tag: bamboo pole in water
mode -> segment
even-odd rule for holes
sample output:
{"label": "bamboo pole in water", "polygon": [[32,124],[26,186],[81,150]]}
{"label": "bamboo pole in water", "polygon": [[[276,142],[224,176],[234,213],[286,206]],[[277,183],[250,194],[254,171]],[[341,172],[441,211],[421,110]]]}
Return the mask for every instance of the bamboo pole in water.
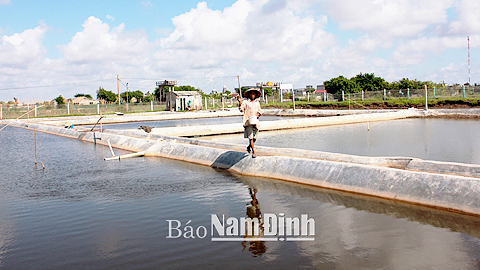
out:
{"label": "bamboo pole in water", "polygon": [[144,156],[145,155],[145,151],[141,151],[143,152],[139,152],[130,154],[121,155],[119,156],[115,156],[108,158],[103,159],[107,161],[110,160],[117,160],[129,158]]}
{"label": "bamboo pole in water", "polygon": [[112,154],[112,156],[116,157],[115,156],[115,154],[113,150],[111,145],[110,140],[106,141],[108,142],[109,147]]}
{"label": "bamboo pole in water", "polygon": [[37,163],[37,158],[36,143],[36,131],[35,129],[33,130],[34,134],[34,150],[35,162],[35,166]]}

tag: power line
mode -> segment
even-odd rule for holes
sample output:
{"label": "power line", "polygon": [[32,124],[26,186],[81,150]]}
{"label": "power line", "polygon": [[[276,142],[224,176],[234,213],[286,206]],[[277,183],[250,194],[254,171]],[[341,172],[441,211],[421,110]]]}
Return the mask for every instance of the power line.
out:
{"label": "power line", "polygon": [[122,83],[122,86],[123,84],[126,88],[126,86],[121,79],[119,79],[117,80]]}
{"label": "power line", "polygon": [[[177,79],[177,81],[180,80],[184,80],[201,79],[218,79],[233,78],[237,78],[237,75],[232,75],[230,76],[209,77],[208,76],[202,77],[189,77],[185,78]],[[148,80],[157,81],[160,79],[156,78],[123,78],[126,80]]]}
{"label": "power line", "polygon": [[106,81],[116,79],[114,78],[110,78],[108,79],[97,80],[78,82],[71,83],[57,84],[48,85],[32,86],[19,87],[5,88],[1,88],[0,91],[12,90],[27,89],[43,88],[48,87],[65,86],[70,85],[74,85],[85,84],[95,82]]}

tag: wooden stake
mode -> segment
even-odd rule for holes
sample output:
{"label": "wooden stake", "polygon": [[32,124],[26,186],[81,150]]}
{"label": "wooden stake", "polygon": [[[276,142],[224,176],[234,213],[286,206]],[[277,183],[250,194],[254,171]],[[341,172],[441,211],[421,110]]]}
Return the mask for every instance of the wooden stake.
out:
{"label": "wooden stake", "polygon": [[35,166],[37,163],[37,158],[36,143],[36,131],[35,129],[33,130],[34,134],[34,150],[35,162]]}

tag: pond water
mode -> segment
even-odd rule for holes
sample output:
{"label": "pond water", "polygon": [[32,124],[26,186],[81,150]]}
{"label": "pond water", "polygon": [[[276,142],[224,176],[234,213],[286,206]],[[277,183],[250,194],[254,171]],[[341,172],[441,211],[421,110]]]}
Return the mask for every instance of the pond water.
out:
{"label": "pond water", "polygon": [[[139,128],[140,125],[144,126],[157,127],[155,128],[164,127],[175,127],[179,126],[202,125],[218,125],[238,123],[242,123],[242,116],[234,116],[230,117],[201,118],[190,119],[168,120],[156,121],[136,122],[113,124],[107,124],[103,125],[103,129],[134,129]],[[299,118],[297,117],[267,116],[266,116],[263,116],[262,119],[266,121],[281,120]]]}
{"label": "pond water", "polygon": [[[466,216],[315,188],[266,179],[240,176],[208,167],[160,158],[139,158],[108,162],[102,159],[111,155],[107,147],[37,132],[37,158],[47,169],[34,165],[33,131],[8,127],[0,132],[0,243],[0,269],[7,269],[213,269],[258,267],[263,268],[372,269],[480,269],[480,219]],[[184,226],[189,221],[196,228],[202,225],[210,229],[210,215],[233,217],[246,217],[247,204],[251,201],[250,188],[258,190],[256,197],[263,213],[283,214],[287,217],[299,217],[304,213],[315,220],[315,241],[301,242],[212,242],[210,235],[202,239],[169,238],[168,220],[179,220]],[[115,148],[116,154],[126,153]]]}
{"label": "pond water", "polygon": [[[368,156],[393,156],[414,157],[429,160],[444,161],[476,164],[480,164],[480,120],[423,119],[404,119],[402,120],[387,121],[368,123],[355,124],[302,129],[260,132],[256,144],[262,146],[294,148],[348,154]],[[243,134],[232,134],[234,135],[208,136],[202,138],[209,140],[248,145],[247,140],[243,138]]]}

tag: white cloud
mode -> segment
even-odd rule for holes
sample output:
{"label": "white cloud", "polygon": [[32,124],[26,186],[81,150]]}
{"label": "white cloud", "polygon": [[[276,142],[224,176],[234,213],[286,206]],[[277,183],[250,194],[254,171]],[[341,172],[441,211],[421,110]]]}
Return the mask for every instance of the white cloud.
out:
{"label": "white cloud", "polygon": [[165,36],[163,37],[170,35],[172,31],[172,29],[168,28],[157,28],[153,31],[157,34],[161,36]]}
{"label": "white cloud", "polygon": [[[465,36],[445,36],[443,37],[422,37],[417,39],[413,39],[409,41],[399,45],[395,50],[393,54],[393,59],[402,65],[416,65],[422,62],[426,58],[424,57],[432,56],[434,57],[439,55],[446,50],[451,49],[466,48],[467,44],[467,40]],[[476,35],[471,38],[473,38],[480,41],[480,35]],[[480,46],[480,43],[475,46]]]}
{"label": "white cloud", "polygon": [[111,20],[109,21],[113,21],[116,19],[111,15],[106,15],[106,19]]}
{"label": "white cloud", "polygon": [[333,36],[326,33],[323,29],[326,23],[326,17],[316,20],[312,16],[301,17],[296,15],[286,6],[284,1],[279,2],[253,1],[240,0],[223,11],[209,9],[205,2],[199,3],[196,8],[172,19],[175,30],[161,42],[163,50],[158,52],[157,57],[164,59],[172,55],[186,65],[195,68],[201,68],[224,67],[227,62],[229,66],[256,61],[263,63],[269,62],[284,63],[294,62],[298,64],[318,58],[334,43]]}
{"label": "white cloud", "polygon": [[456,64],[458,63],[449,63],[448,65],[440,68],[439,72],[434,75],[434,79],[438,82],[444,81],[443,80],[443,78],[447,78],[452,77],[457,78],[456,83],[458,83],[462,84],[466,82],[468,82],[468,77],[466,63]]}
{"label": "white cloud", "polygon": [[0,0],[0,5],[6,5],[11,4],[11,0]]}
{"label": "white cloud", "polygon": [[82,31],[77,33],[72,37],[71,42],[60,48],[63,50],[66,62],[73,64],[96,64],[111,65],[112,63],[119,64],[127,64],[132,65],[142,63],[145,57],[145,53],[148,53],[154,46],[149,42],[144,31],[129,32],[124,30],[124,23],[112,29],[109,25],[92,16],[84,22]]}
{"label": "white cloud", "polygon": [[457,20],[453,21],[449,25],[449,34],[464,35],[480,34],[480,2],[475,0],[459,0],[457,7],[456,5],[457,15]]}
{"label": "white cloud", "polygon": [[339,25],[343,30],[359,30],[367,32],[372,36],[384,37],[385,39],[403,37],[414,37],[419,34],[433,24],[445,23],[447,19],[447,8],[452,6],[455,0],[377,0],[373,1],[369,0],[346,0],[342,1],[330,0],[325,0],[324,5],[329,14]]}
{"label": "white cloud", "polygon": [[44,47],[42,41],[47,30],[47,26],[42,23],[39,26],[33,29],[28,29],[20,33],[16,33],[10,36],[4,35],[0,40],[0,67],[8,67],[11,69],[21,69],[33,64],[35,62],[41,61],[46,52]]}

